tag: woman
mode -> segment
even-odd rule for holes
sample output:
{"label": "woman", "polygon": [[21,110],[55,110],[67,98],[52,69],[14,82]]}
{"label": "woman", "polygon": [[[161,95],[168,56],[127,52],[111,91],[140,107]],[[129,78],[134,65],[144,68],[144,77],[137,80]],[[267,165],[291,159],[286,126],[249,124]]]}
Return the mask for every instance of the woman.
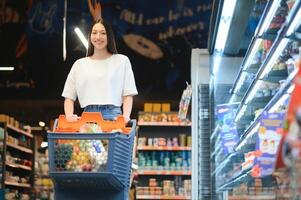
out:
{"label": "woman", "polygon": [[84,112],[101,112],[104,119],[112,120],[121,114],[121,105],[123,105],[123,117],[127,123],[130,119],[133,101],[133,96],[138,94],[131,65],[129,59],[125,55],[117,54],[113,32],[110,26],[102,20],[98,20],[93,23],[89,36],[89,46],[87,56],[78,60],[74,63],[66,80],[62,96],[65,97],[64,106],[65,116],[68,121],[76,121],[79,117],[74,112],[74,101],[78,98],[81,107],[84,108]]}

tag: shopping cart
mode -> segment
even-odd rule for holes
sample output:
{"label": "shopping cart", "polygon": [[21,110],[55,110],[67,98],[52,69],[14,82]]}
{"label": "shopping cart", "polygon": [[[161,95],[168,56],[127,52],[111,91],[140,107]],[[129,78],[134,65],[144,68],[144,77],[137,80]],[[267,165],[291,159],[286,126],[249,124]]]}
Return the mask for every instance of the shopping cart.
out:
{"label": "shopping cart", "polygon": [[[81,120],[77,122],[72,122],[66,123],[63,115],[59,117],[57,125],[55,125],[54,131],[48,134],[49,158],[49,174],[54,183],[55,200],[127,200],[129,191],[132,160],[132,155],[136,124],[136,120],[130,120],[131,128],[123,127],[123,130],[126,134],[120,132],[108,133],[76,133],[81,123],[92,122],[108,127],[115,122],[107,121],[101,119],[95,120],[96,113],[83,113]],[[94,160],[89,160],[89,164],[84,164],[81,168],[75,166],[74,162],[83,163],[88,153],[91,157],[95,156]],[[107,152],[102,150],[106,143]],[[116,120],[122,122],[125,127],[124,122],[121,118]],[[89,118],[89,116],[94,116],[94,119]],[[69,133],[68,130],[74,130]],[[116,128],[120,130],[121,127]],[[94,165],[95,168],[90,167]],[[102,155],[102,152],[106,157]]]}

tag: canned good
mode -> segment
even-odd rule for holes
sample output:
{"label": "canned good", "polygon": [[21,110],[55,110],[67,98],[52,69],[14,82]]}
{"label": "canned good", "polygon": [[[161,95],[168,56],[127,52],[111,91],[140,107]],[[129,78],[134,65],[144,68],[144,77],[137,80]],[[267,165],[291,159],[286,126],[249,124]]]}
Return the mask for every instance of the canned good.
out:
{"label": "canned good", "polygon": [[186,146],[186,135],[184,134],[180,134],[179,136],[180,142],[180,146]]}
{"label": "canned good", "polygon": [[146,138],[144,137],[140,137],[142,138],[138,138],[138,146],[146,146]]}
{"label": "canned good", "polygon": [[187,146],[191,147],[192,145],[192,137],[191,136],[187,136]]}

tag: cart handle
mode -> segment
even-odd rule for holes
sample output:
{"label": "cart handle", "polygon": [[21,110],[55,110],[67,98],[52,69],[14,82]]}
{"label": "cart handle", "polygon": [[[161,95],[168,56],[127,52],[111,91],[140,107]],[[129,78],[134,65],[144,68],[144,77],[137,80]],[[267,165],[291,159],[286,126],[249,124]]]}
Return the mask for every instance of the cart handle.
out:
{"label": "cart handle", "polygon": [[71,122],[67,121],[65,115],[60,115],[54,128],[54,132],[59,133],[70,133],[79,132],[81,127],[85,124],[88,123],[94,123],[100,126],[103,132],[111,132],[114,130],[122,130],[121,132],[124,134],[129,134],[130,130],[130,128],[126,127],[125,124],[124,117],[121,115],[117,116],[116,120],[112,121],[108,120],[104,120],[100,112],[83,112],[81,117],[79,120]]}
{"label": "cart handle", "polygon": [[118,137],[123,137],[127,138],[130,137],[135,137],[136,126],[137,122],[136,120],[130,120],[131,128],[130,126],[130,131],[128,135],[123,134],[119,132],[111,133],[78,133],[76,132],[73,134],[69,132],[70,133],[63,133],[49,132],[48,137],[50,139],[106,139],[110,140],[115,138]]}

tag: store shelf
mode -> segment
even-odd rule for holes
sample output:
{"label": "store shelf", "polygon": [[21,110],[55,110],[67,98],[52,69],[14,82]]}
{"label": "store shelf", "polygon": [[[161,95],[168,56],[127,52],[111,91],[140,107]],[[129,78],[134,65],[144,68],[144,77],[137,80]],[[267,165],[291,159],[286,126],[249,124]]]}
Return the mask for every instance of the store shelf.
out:
{"label": "store shelf", "polygon": [[50,178],[49,174],[43,174],[35,173],[35,177],[46,178]]}
{"label": "store shelf", "polygon": [[213,176],[219,173],[221,170],[226,169],[227,166],[233,162],[233,160],[239,155],[235,152],[231,152],[233,153],[229,153],[225,159],[219,164],[211,175]]}
{"label": "store shelf", "polygon": [[181,146],[176,147],[170,146],[137,146],[137,150],[143,150],[158,151],[190,151],[191,149],[191,147]]}
{"label": "store shelf", "polygon": [[136,199],[159,199],[170,200],[174,199],[179,200],[188,200],[192,198],[188,196],[184,196],[174,195],[176,196],[172,195],[174,196],[158,195],[136,195]]}
{"label": "store shelf", "polygon": [[233,188],[232,187],[241,183],[250,181],[251,177],[251,173],[252,171],[250,170],[246,170],[248,171],[243,171],[238,175],[226,183],[224,184],[220,187],[219,187],[217,191],[223,191],[229,188]]}
{"label": "store shelf", "polygon": [[273,200],[277,197],[274,195],[257,195],[259,196],[255,195],[257,196],[251,195],[238,195],[240,196],[236,195],[238,196],[230,196],[229,195],[228,200]]}
{"label": "store shelf", "polygon": [[[29,126],[27,131],[16,127],[9,124],[6,121],[0,124],[3,130],[4,138],[1,142],[1,148],[3,148],[1,157],[2,162],[1,166],[2,169],[1,173],[2,181],[2,188],[4,192],[4,195],[8,194],[12,189],[16,191],[16,195],[18,193],[20,194],[24,193],[28,194],[29,198],[32,199],[31,190],[33,187],[33,180],[34,171],[32,166],[27,166],[27,164],[34,163],[33,155],[34,149],[34,139]],[[24,147],[17,144],[23,143],[31,147]],[[12,116],[3,115],[6,117],[10,117]],[[15,120],[16,124],[20,122]],[[23,162],[17,162],[21,160]],[[23,197],[21,195],[17,197]]]}
{"label": "store shelf", "polygon": [[191,123],[177,122],[138,122],[138,126],[179,126],[190,127],[191,125]]}
{"label": "store shelf", "polygon": [[[258,73],[263,66],[267,66],[265,62],[269,59],[268,57],[274,53],[275,48],[278,44],[275,45],[278,36],[282,36],[278,39],[281,41],[284,29],[283,24],[289,24],[298,12],[300,7],[300,0],[296,0],[292,8],[286,17],[285,21],[282,25],[279,31],[277,31],[277,37],[275,38],[276,34],[273,33],[273,37],[274,41],[272,46],[270,49],[264,62],[260,63],[253,64],[249,64],[251,59],[256,55],[257,49],[260,45],[260,42],[262,42],[261,36],[263,36],[262,38],[267,38],[266,36],[270,34],[270,30],[268,28],[270,25],[276,12],[280,5],[280,0],[273,1],[269,1],[267,7],[266,11],[264,12],[263,16],[258,25],[257,30],[258,30],[253,37],[249,48],[247,52],[241,68],[233,86],[232,91],[233,94],[231,98],[231,103],[234,98],[235,93],[243,84],[244,78],[243,73],[247,72],[248,73]],[[273,77],[274,81],[276,81]]]}
{"label": "store shelf", "polygon": [[29,188],[32,186],[29,184],[20,183],[9,181],[5,181],[5,185],[7,185],[19,187]]}
{"label": "store shelf", "polygon": [[174,175],[178,176],[183,175],[191,175],[191,171],[187,171],[173,170],[138,170],[137,173],[139,175]]}
{"label": "store shelf", "polygon": [[19,133],[31,138],[33,138],[33,135],[25,131],[15,127],[11,125],[7,124],[7,128]]}
{"label": "store shelf", "polygon": [[28,153],[33,154],[33,151],[30,149],[23,147],[22,147],[18,145],[12,144],[8,142],[7,141],[7,146],[8,146],[15,149],[20,150],[20,151]]}
{"label": "store shelf", "polygon": [[28,166],[18,164],[8,163],[6,161],[6,166],[8,166],[14,168],[22,169],[30,171],[32,170],[32,168]]}
{"label": "store shelf", "polygon": [[41,190],[54,191],[54,189],[49,187],[43,186],[36,186],[33,188]]}
{"label": "store shelf", "polygon": [[[137,152],[137,160],[138,168],[134,174],[138,178],[138,183],[136,189],[136,199],[183,199],[192,199],[189,197],[174,195],[157,195],[162,193],[164,183],[173,180],[174,184],[169,186],[174,189],[176,194],[181,194],[190,195],[191,179],[191,123],[188,119],[183,121],[179,120],[177,111],[167,112],[144,112],[140,111],[138,118],[139,133],[138,144],[136,148]],[[154,185],[161,186],[161,193],[153,193],[150,188]],[[180,193],[179,188],[183,188],[185,192]]]}
{"label": "store shelf", "polygon": [[[284,86],[280,89],[268,103],[265,107],[264,110],[264,111],[268,111],[274,106],[275,106],[278,100],[287,93],[295,76],[297,72],[296,70],[295,72],[291,73],[287,79]],[[247,139],[252,138],[252,134],[256,133],[255,131],[254,133],[254,128],[258,127],[258,123],[260,123],[261,116],[263,112],[254,120],[254,121],[246,130],[242,135],[241,139],[236,148],[236,151],[241,151],[241,149],[244,149],[244,144],[247,144]]]}

